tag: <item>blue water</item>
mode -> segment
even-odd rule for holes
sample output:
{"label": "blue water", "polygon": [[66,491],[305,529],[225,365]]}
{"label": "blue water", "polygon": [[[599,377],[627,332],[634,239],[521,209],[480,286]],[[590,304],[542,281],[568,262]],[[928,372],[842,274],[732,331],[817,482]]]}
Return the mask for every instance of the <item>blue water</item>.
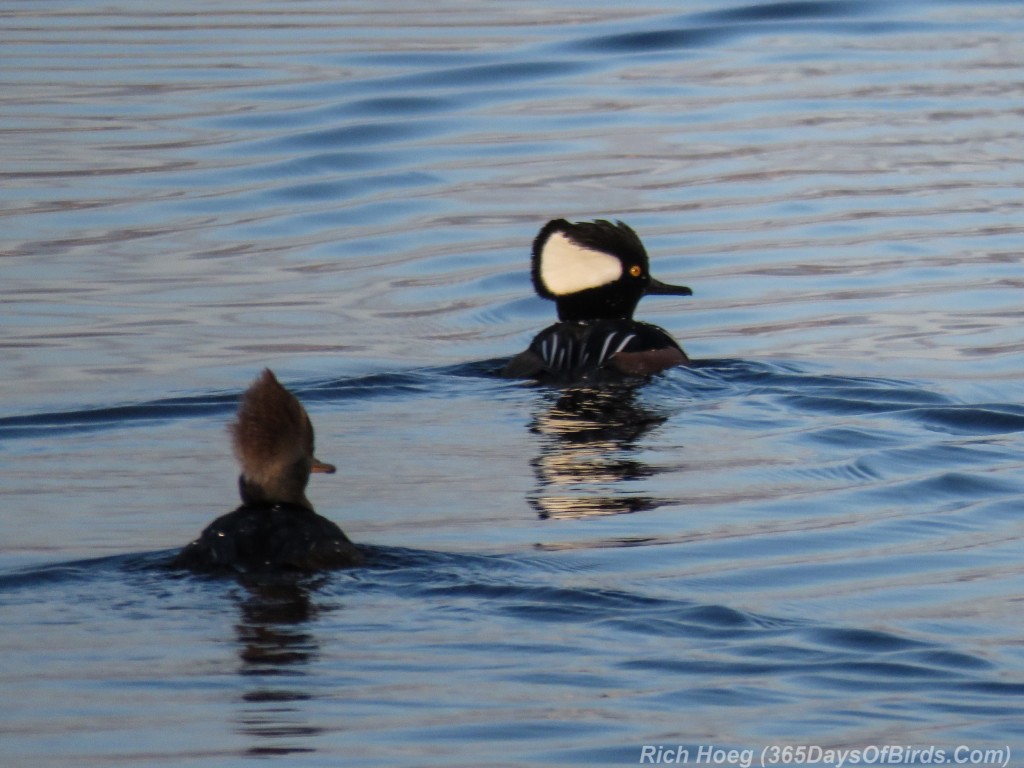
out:
{"label": "blue water", "polygon": [[[0,9],[0,494],[0,762],[5,766],[129,765],[470,766],[636,765],[647,747],[737,750],[771,760],[773,745],[867,750],[862,764],[930,764],[922,755],[885,761],[869,750],[887,745],[956,752],[970,765],[1016,765],[1024,754],[1024,517],[1024,333],[1021,329],[1024,6],[1013,2],[545,3],[214,3],[197,8],[32,1]],[[528,244],[546,220],[621,217],[644,237],[656,278],[693,286],[693,298],[646,298],[637,316],[669,329],[697,362],[634,388],[553,389],[502,380],[494,372],[555,316],[529,287]],[[165,561],[214,517],[236,506],[235,467],[224,428],[243,389],[267,365],[306,403],[317,429],[318,455],[340,471],[312,479],[309,498],[371,554],[369,567],[306,579],[251,582],[170,573]]]}

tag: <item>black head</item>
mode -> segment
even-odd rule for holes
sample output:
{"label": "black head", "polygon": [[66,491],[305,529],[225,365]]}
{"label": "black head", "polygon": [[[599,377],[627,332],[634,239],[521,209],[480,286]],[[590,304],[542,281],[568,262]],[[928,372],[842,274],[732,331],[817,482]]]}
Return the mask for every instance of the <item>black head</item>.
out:
{"label": "black head", "polygon": [[573,223],[563,219],[555,219],[545,225],[534,241],[532,253],[532,280],[538,295],[556,302],[560,321],[579,320],[631,318],[640,299],[646,294],[679,295],[692,295],[689,287],[664,284],[651,277],[645,248],[636,233],[624,223],[603,220]]}

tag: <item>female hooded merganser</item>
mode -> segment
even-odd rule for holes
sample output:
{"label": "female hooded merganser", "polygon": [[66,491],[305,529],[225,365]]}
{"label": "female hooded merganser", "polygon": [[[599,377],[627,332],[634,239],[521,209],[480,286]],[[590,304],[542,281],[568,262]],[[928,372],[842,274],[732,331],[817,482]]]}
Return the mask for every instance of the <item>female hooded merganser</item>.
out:
{"label": "female hooded merganser", "polygon": [[534,241],[532,251],[532,282],[539,296],[555,301],[560,321],[539,333],[526,350],[510,360],[501,375],[512,378],[534,378],[551,381],[599,380],[649,375],[689,361],[685,353],[673,338],[660,327],[631,319],[639,300],[646,294],[692,296],[691,288],[662,283],[650,275],[647,253],[639,237],[627,224],[603,220],[575,223],[556,218],[543,227]]}
{"label": "female hooded merganser", "polygon": [[267,368],[243,395],[236,420],[229,427],[233,440],[234,451],[242,467],[239,483],[242,504],[238,509],[215,520],[177,555],[174,565],[195,570],[232,570],[241,572],[298,570],[311,571],[357,565],[364,561],[363,555],[336,524],[315,513],[304,492],[311,472],[334,473],[335,467],[314,458],[314,431],[308,415],[296,397],[280,384],[272,372]]}

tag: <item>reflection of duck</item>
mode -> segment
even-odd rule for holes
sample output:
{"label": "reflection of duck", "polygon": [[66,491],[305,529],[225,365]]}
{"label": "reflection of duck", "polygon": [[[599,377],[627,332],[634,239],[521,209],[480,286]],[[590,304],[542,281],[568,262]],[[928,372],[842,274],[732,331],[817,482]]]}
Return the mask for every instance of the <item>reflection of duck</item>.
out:
{"label": "reflection of duck", "polygon": [[654,497],[625,494],[620,483],[650,477],[658,471],[631,455],[639,438],[664,421],[666,417],[652,413],[636,402],[636,390],[632,387],[617,386],[597,389],[577,388],[560,391],[556,401],[534,420],[530,430],[547,438],[541,453],[532,463],[539,482],[539,489],[529,500],[542,518],[575,517],[628,513],[657,508],[662,502]]}
{"label": "reflection of duck", "polygon": [[624,223],[603,221],[571,223],[559,218],[543,227],[532,245],[532,281],[539,296],[556,302],[559,322],[538,333],[527,349],[508,362],[502,374],[510,378],[532,378],[556,382],[591,381],[650,375],[689,361],[679,344],[660,327],[631,319],[638,303],[644,295],[692,295],[690,287],[664,284],[650,276],[647,253],[637,234]]}
{"label": "reflection of duck", "polygon": [[246,590],[239,606],[240,615],[236,628],[240,666],[241,684],[244,688],[236,721],[239,733],[253,740],[246,753],[253,757],[315,752],[315,740],[324,730],[312,723],[304,703],[316,698],[315,687],[308,685],[309,666],[319,656],[320,646],[311,624],[318,614],[318,608],[310,599],[308,578],[300,579],[248,579],[243,582]]}
{"label": "reflection of duck", "polygon": [[236,421],[231,426],[234,448],[242,467],[239,483],[242,504],[238,509],[215,520],[176,556],[175,565],[196,570],[231,570],[243,572],[283,570],[311,571],[357,565],[363,561],[363,555],[336,524],[315,513],[304,492],[311,472],[334,472],[335,468],[316,459],[313,454],[314,434],[308,415],[298,400],[280,384],[270,370],[265,370],[243,396]]}

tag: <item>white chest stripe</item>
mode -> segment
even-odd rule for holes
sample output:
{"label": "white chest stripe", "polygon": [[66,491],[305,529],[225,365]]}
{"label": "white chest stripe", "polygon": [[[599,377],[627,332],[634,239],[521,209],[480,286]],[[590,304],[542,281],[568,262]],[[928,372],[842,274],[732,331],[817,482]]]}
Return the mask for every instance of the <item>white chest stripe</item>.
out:
{"label": "white chest stripe", "polygon": [[598,365],[602,364],[608,359],[623,350],[636,335],[632,334],[627,334],[609,354],[609,348],[617,334],[613,332],[608,335],[602,348],[601,353],[598,359]]}
{"label": "white chest stripe", "polygon": [[609,334],[606,338],[603,346],[597,360],[597,365],[602,365],[606,358],[607,351],[610,345],[616,335],[614,332]]}
{"label": "white chest stripe", "polygon": [[[572,339],[560,339],[556,335],[542,341],[540,352],[544,364],[553,370],[584,366],[590,358],[590,352],[583,345],[579,351],[579,360],[576,359],[577,351]],[[603,344],[595,361],[595,366],[600,366],[611,357],[620,352],[635,338],[637,334],[623,334],[620,341],[616,342],[621,333],[612,331],[605,336]]]}
{"label": "white chest stripe", "polygon": [[630,341],[635,338],[635,334],[630,334],[621,342],[615,350],[610,356],[612,356],[618,353],[623,350]]}

